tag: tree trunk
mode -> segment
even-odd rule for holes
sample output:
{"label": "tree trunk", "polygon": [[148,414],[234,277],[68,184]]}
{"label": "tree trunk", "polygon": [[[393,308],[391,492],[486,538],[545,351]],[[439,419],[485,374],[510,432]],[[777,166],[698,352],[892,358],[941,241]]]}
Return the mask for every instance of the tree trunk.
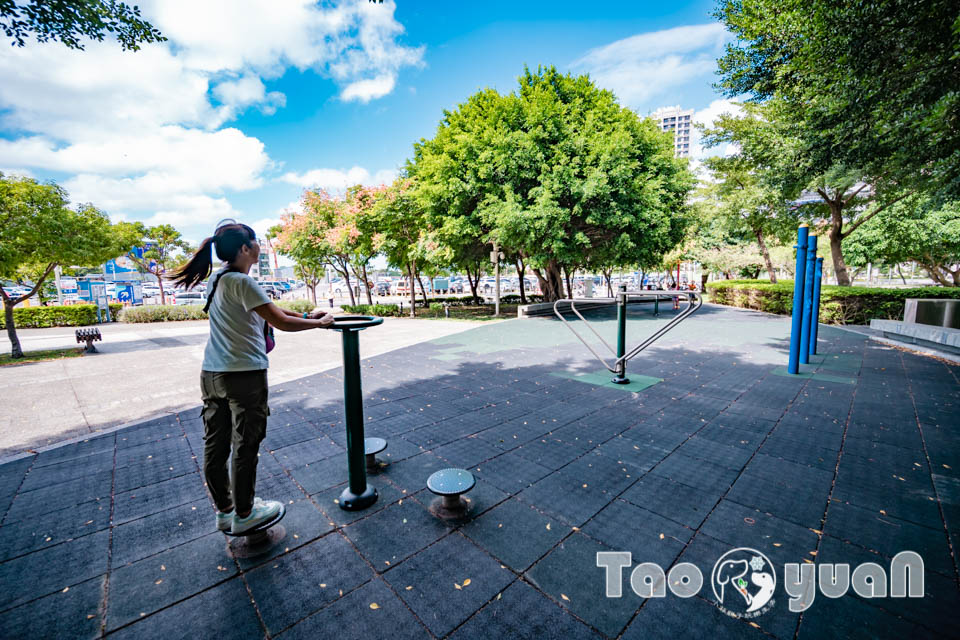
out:
{"label": "tree trunk", "polygon": [[366,264],[362,265],[362,271],[363,283],[366,289],[368,304],[372,306],[373,302],[371,288],[369,285],[369,282]]}
{"label": "tree trunk", "polygon": [[608,296],[606,297],[614,297],[614,294],[612,286],[612,269],[610,269],[602,272],[606,283]]}
{"label": "tree trunk", "polygon": [[776,284],[777,280],[776,273],[774,268],[772,262],[768,248],[765,242],[762,230],[756,228],[755,232],[758,242],[771,283]]}
{"label": "tree trunk", "polygon": [[7,332],[11,345],[11,357],[15,359],[23,357],[22,348],[16,333],[13,310],[14,308],[13,300],[4,297],[3,303],[4,305],[5,323]]}
{"label": "tree trunk", "polygon": [[415,319],[415,289],[414,284],[415,261],[410,261],[407,265],[408,282],[410,299],[410,317]]}
{"label": "tree trunk", "polygon": [[428,302],[427,297],[421,277],[419,271],[416,276],[416,279],[419,285],[424,303],[425,308],[428,307]]}
{"label": "tree trunk", "polygon": [[908,284],[907,283],[906,279],[902,271],[900,264],[897,264],[896,267],[898,273],[904,285]]}
{"label": "tree trunk", "polygon": [[480,266],[479,261],[476,264],[476,276],[475,280],[469,267],[466,268],[468,280],[473,298],[473,304],[475,305],[479,304],[478,288],[480,276]]}
{"label": "tree trunk", "polygon": [[165,292],[163,286],[163,282],[160,272],[153,273],[157,279],[161,294],[161,305],[166,305],[165,296]]}
{"label": "tree trunk", "polygon": [[308,290],[308,294],[313,305],[315,306],[317,305],[316,290],[316,284],[311,284],[307,283],[306,285]]}
{"label": "tree trunk", "polygon": [[574,298],[571,282],[571,277],[570,273],[568,269],[564,268],[563,271],[566,284],[567,288],[567,296],[570,300]]}
{"label": "tree trunk", "polygon": [[538,279],[539,284],[545,302],[555,302],[563,297],[563,283],[560,268],[555,259],[550,259],[543,269],[534,268],[533,270]]}
{"label": "tree trunk", "polygon": [[521,257],[517,257],[517,268],[519,279],[519,288],[521,303],[522,306],[527,304],[525,293],[525,281],[524,283],[525,266]]}
{"label": "tree trunk", "polygon": [[[832,260],[837,284],[841,286],[851,286],[850,276],[842,252],[842,239],[843,241],[842,228],[843,223],[842,216],[842,206],[837,203],[830,203],[831,215],[831,225],[828,235],[830,243]],[[799,278],[799,273],[794,275]]]}

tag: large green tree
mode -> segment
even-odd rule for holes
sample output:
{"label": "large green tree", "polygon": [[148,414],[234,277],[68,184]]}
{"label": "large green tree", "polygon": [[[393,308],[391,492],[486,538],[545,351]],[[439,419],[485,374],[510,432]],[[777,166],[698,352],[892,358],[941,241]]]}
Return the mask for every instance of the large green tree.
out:
{"label": "large green tree", "polygon": [[960,286],[960,201],[943,202],[938,197],[922,195],[910,197],[895,205],[888,216],[879,217],[864,224],[854,240],[845,246],[844,250],[851,264],[862,267],[869,263],[898,267],[905,262],[917,262],[935,282],[943,286]]}
{"label": "large green tree", "polygon": [[489,88],[475,94],[453,111],[445,113],[434,138],[417,143],[408,171],[416,177],[433,226],[445,231],[444,237],[461,237],[464,253],[496,239],[504,250],[520,256],[537,276],[546,301],[563,297],[563,272],[586,266],[651,263],[681,240],[686,222],[686,197],[694,182],[685,161],[674,157],[671,139],[651,122],[620,106],[611,92],[597,88],[588,77],[565,75],[551,67],[523,71],[517,91],[504,96]]}
{"label": "large green tree", "polygon": [[138,50],[141,44],[166,41],[159,31],[141,17],[139,7],[111,0],[0,0],[0,27],[13,45],[24,47],[28,38],[35,38],[38,42],[57,41],[72,49],[84,49],[82,38],[102,41],[107,33],[112,34],[125,50]]}
{"label": "large green tree", "polygon": [[416,182],[407,176],[400,176],[387,188],[380,193],[373,211],[374,223],[377,232],[373,239],[375,248],[385,255],[390,265],[403,271],[409,283],[410,305],[410,316],[415,317],[416,296],[414,283],[416,282],[421,266],[421,261],[425,260],[428,252],[427,225],[424,208],[416,195]]}
{"label": "large green tree", "polygon": [[11,296],[0,287],[4,310],[4,317],[13,359],[24,356],[16,331],[13,310],[16,305],[36,294],[46,282],[57,266],[90,265],[98,264],[123,253],[130,245],[124,245],[123,234],[117,232],[106,215],[91,205],[80,205],[75,208],[69,207],[68,195],[61,187],[51,184],[41,184],[32,178],[7,177],[0,173],[0,278],[15,280],[29,272],[33,287],[25,295]]}
{"label": "large green tree", "polygon": [[719,61],[720,87],[733,97],[746,94],[759,101],[777,100],[798,127],[800,147],[812,174],[826,174],[838,166],[855,167],[865,175],[907,185],[917,182],[933,183],[956,195],[960,190],[960,42],[960,6],[953,0],[720,0],[715,14],[735,37]]}
{"label": "large green tree", "polygon": [[191,247],[182,238],[182,234],[171,225],[165,224],[147,227],[141,223],[123,223],[119,225],[124,231],[126,240],[131,247],[143,248],[138,251],[132,251],[127,255],[143,271],[152,275],[157,279],[161,294],[161,304],[166,304],[163,277],[165,273],[183,262],[182,257],[189,255]]}

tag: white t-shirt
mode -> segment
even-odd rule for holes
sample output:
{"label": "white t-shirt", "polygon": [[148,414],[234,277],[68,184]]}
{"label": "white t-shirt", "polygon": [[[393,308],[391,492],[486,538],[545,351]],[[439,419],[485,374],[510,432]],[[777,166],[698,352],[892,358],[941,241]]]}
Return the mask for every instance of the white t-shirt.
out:
{"label": "white t-shirt", "polygon": [[[269,297],[249,275],[237,272],[226,272],[220,271],[209,278],[207,292],[213,291],[212,300],[208,311],[210,332],[204,353],[202,369],[206,371],[225,372],[260,370],[269,368],[263,331],[265,321],[252,309],[271,302]],[[214,292],[212,283],[219,278]]]}

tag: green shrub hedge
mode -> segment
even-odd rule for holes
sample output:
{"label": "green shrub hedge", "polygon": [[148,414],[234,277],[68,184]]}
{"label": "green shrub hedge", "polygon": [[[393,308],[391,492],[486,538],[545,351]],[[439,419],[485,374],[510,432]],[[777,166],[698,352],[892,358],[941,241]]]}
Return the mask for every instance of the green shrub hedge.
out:
{"label": "green shrub hedge", "polygon": [[399,317],[409,313],[409,309],[402,313],[399,306],[394,304],[374,304],[372,305],[362,304],[360,305],[342,305],[341,307],[346,313],[358,315],[385,317]]}
{"label": "green shrub hedge", "polygon": [[298,299],[296,300],[286,300],[275,303],[282,308],[301,313],[309,312],[318,306],[308,300],[302,299]]}
{"label": "green shrub hedge", "polygon": [[[901,288],[844,287],[833,285],[822,285],[819,322],[840,325],[848,324],[865,325],[872,319],[903,319],[904,301],[908,298],[960,298],[960,288],[936,287]],[[708,282],[707,289],[712,302],[784,315],[792,314],[793,281],[781,281],[776,284],[760,280],[724,280]]]}
{"label": "green shrub hedge", "polygon": [[[14,307],[14,323],[17,328],[40,328],[64,326],[82,326],[96,324],[97,320],[96,306],[92,304],[83,304],[79,305],[70,305],[38,307]],[[110,304],[111,315],[114,320],[118,320],[118,315],[123,307],[121,304]],[[0,312],[0,329],[5,328],[5,315]]]}
{"label": "green shrub hedge", "polygon": [[133,306],[124,308],[119,320],[126,323],[143,323],[207,319],[207,314],[203,312],[203,305],[150,305],[148,306]]}

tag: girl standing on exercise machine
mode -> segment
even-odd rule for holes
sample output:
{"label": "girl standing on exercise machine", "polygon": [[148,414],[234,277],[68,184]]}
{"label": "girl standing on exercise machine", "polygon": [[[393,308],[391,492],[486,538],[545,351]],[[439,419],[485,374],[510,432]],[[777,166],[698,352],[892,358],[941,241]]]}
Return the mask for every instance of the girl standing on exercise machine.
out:
{"label": "girl standing on exercise machine", "polygon": [[[262,500],[254,495],[258,449],[265,436],[268,416],[267,353],[273,346],[271,326],[283,331],[297,331],[330,326],[334,318],[318,309],[304,314],[280,309],[247,273],[258,260],[261,248],[251,227],[228,220],[218,226],[213,236],[205,239],[191,260],[169,278],[175,284],[190,289],[209,277],[213,269],[211,245],[224,266],[209,281],[206,308],[209,315],[210,334],[205,350],[201,374],[202,414],[205,429],[203,470],[209,491],[217,509],[216,524],[218,529],[241,535],[276,517],[282,507],[279,502]],[[232,453],[231,469],[229,474],[226,465]]]}

